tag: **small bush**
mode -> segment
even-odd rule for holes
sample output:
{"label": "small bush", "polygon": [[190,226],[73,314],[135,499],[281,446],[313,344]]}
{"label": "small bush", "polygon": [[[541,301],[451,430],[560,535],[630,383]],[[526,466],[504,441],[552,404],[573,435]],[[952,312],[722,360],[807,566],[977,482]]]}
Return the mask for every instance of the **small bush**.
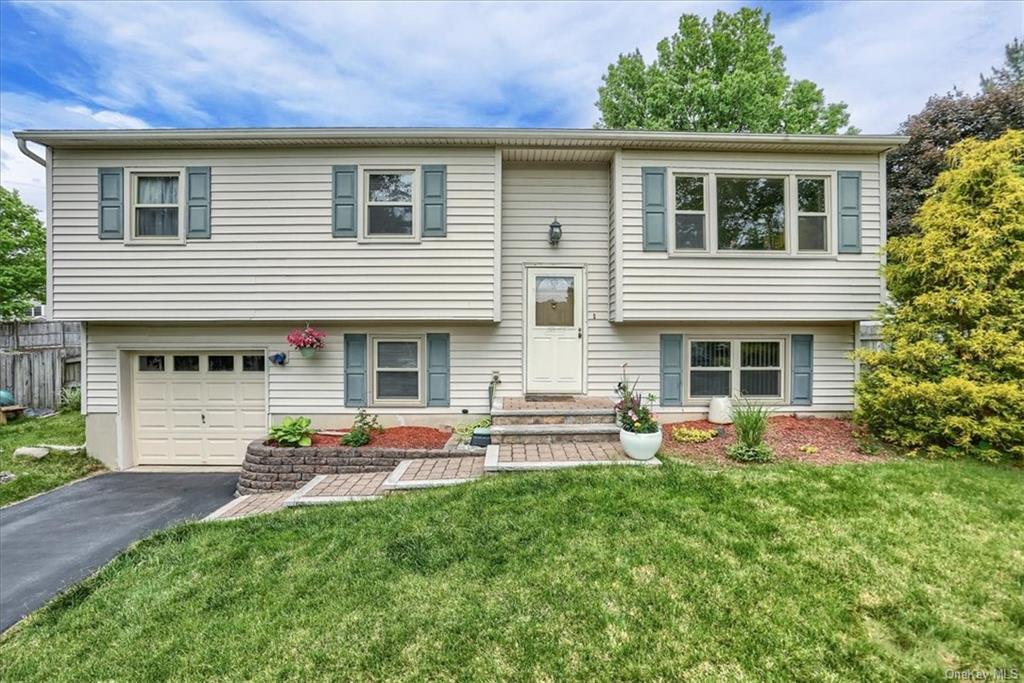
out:
{"label": "small bush", "polygon": [[772,460],[774,456],[771,450],[764,442],[764,437],[767,430],[770,411],[767,407],[747,401],[733,409],[732,414],[737,439],[737,443],[730,446],[726,449],[728,456],[736,460],[747,462],[766,462]]}
{"label": "small bush", "polygon": [[819,452],[819,448],[811,444],[804,444],[799,447],[800,451],[806,454],[815,454]]}
{"label": "small bush", "polygon": [[276,441],[279,445],[293,447],[309,447],[312,443],[312,435],[316,432],[311,427],[311,419],[304,417],[293,418],[285,417],[280,424],[272,428],[269,435],[270,439]]}
{"label": "small bush", "polygon": [[63,388],[61,392],[61,407],[66,410],[77,412],[81,409],[82,394],[80,386],[69,386]]}
{"label": "small bush", "polygon": [[672,437],[674,441],[682,443],[704,443],[716,437],[718,432],[714,429],[701,429],[681,427],[673,428]]}
{"label": "small bush", "polygon": [[774,458],[774,454],[768,445],[763,443],[752,447],[737,443],[727,447],[726,452],[729,457],[740,462],[771,462]]}
{"label": "small bush", "polygon": [[342,436],[340,440],[342,444],[352,447],[360,447],[368,444],[371,440],[373,433],[379,433],[383,431],[378,418],[375,414],[368,413],[365,409],[360,409],[354,419],[353,426],[349,432]]}

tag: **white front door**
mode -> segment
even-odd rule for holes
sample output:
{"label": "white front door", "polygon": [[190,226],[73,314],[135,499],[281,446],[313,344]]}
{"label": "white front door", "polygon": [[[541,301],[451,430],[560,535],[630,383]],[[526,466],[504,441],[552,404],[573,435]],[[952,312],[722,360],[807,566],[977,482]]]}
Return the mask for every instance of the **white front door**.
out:
{"label": "white front door", "polygon": [[527,342],[526,356],[528,393],[583,393],[583,326],[585,318],[583,275],[583,268],[528,268],[527,273]]}

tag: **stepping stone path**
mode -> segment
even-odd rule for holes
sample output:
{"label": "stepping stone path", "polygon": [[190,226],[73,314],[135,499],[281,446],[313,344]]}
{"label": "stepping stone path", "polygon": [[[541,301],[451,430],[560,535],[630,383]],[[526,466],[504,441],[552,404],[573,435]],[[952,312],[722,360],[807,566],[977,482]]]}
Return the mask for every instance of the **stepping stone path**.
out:
{"label": "stepping stone path", "polygon": [[241,496],[212,514],[207,519],[231,519],[274,511],[289,507],[374,500],[396,492],[466,483],[493,473],[608,465],[659,466],[660,460],[636,461],[627,457],[619,444],[610,402],[592,398],[537,402],[516,398],[497,402],[492,408],[492,417],[500,435],[505,425],[504,438],[488,447],[484,457],[474,456],[403,460],[391,472],[367,472],[316,476],[297,491]]}

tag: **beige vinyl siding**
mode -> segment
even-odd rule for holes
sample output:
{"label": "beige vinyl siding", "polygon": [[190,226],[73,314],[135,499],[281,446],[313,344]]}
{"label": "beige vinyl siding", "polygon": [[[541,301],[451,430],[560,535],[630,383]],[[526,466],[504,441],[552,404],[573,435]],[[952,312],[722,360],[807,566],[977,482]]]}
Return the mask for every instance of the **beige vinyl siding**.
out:
{"label": "beige vinyl siding", "polygon": [[[494,325],[380,325],[355,327],[330,325],[322,326],[328,337],[326,348],[311,359],[304,359],[284,342],[286,334],[298,324],[247,323],[228,325],[210,323],[196,324],[170,324],[156,323],[133,325],[92,323],[88,327],[86,342],[87,387],[86,406],[89,413],[116,413],[118,406],[118,368],[120,352],[147,350],[172,352],[182,350],[208,351],[216,349],[282,351],[289,355],[286,366],[276,366],[267,361],[268,411],[273,414],[348,414],[356,411],[344,405],[343,333],[420,334],[427,332],[448,332],[451,340],[451,406],[446,408],[417,408],[416,413],[451,413],[465,409],[472,413],[485,413],[488,409],[487,391],[493,358],[501,348]],[[373,408],[376,413],[388,414],[411,412],[409,408]]]}
{"label": "beige vinyl siding", "polygon": [[[584,342],[585,366],[606,365],[614,354],[614,334],[609,319],[609,172],[607,164],[547,165],[506,163],[502,180],[502,316],[492,364],[501,371],[501,392],[506,395],[522,394],[525,359],[523,355],[525,272],[527,266],[584,267],[587,291],[585,301]],[[585,392],[600,394],[607,389],[598,374],[585,372]],[[563,227],[563,237],[557,246],[548,245],[548,225],[556,216]]]}
{"label": "beige vinyl siding", "polygon": [[[639,380],[638,391],[656,394],[660,393],[660,334],[683,334],[685,339],[719,337],[723,339],[746,337],[786,338],[794,334],[810,334],[814,336],[813,404],[809,406],[778,406],[779,411],[799,413],[822,413],[847,412],[853,409],[854,361],[849,357],[854,349],[854,323],[769,323],[761,324],[687,323],[665,326],[642,324],[615,325],[616,361],[628,363],[627,372],[630,377]],[[596,383],[605,386],[618,380],[619,365],[603,364],[590,368]],[[659,409],[664,413],[706,413],[707,401],[684,401],[684,407]],[[790,369],[788,360],[783,364],[784,383],[788,386]]]}
{"label": "beige vinyl siding", "polygon": [[[858,320],[871,318],[881,301],[880,246],[882,239],[879,158],[876,154],[838,155],[638,152],[626,150],[622,154],[622,266],[622,289],[618,295],[625,321],[671,321]],[[677,255],[643,251],[641,169],[646,166],[666,167],[670,183],[673,172],[834,174],[837,170],[854,170],[862,173],[862,254],[798,255]],[[831,248],[835,246],[836,222],[834,211],[829,224]],[[670,211],[668,225],[670,245],[674,227]],[[708,240],[713,240],[716,226],[708,225]],[[674,201],[670,186],[669,205]],[[834,181],[829,189],[835,193]]]}
{"label": "beige vinyl siding", "polygon": [[[97,151],[55,149],[52,164],[52,315],[59,319],[95,321],[138,320],[164,321],[313,319],[321,320],[492,320],[494,314],[496,155],[493,149],[373,148],[302,148],[288,149]],[[389,244],[331,238],[332,165],[358,164],[364,167],[435,164],[447,165],[447,237]],[[211,239],[190,241],[184,245],[132,245],[97,238],[97,167],[179,167],[211,166]]]}

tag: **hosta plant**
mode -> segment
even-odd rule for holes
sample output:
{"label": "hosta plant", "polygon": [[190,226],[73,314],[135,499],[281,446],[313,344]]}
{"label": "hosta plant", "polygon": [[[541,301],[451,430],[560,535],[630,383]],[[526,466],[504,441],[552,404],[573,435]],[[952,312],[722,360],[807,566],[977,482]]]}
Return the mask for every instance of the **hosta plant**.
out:
{"label": "hosta plant", "polygon": [[293,418],[285,417],[280,424],[271,428],[269,438],[281,446],[300,447],[309,447],[312,443],[312,437],[315,432],[311,427],[311,419],[304,417]]}

